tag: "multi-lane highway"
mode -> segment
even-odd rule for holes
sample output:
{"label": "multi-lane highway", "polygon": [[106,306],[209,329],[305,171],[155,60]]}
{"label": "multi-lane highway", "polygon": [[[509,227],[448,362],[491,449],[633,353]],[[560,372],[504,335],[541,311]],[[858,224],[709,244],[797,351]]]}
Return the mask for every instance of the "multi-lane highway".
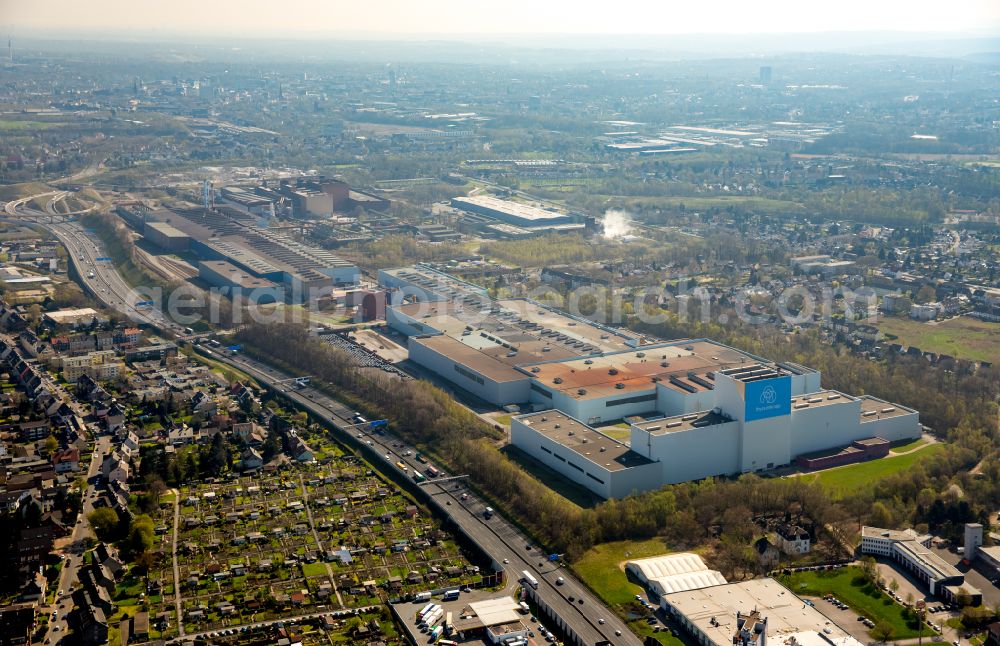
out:
{"label": "multi-lane highway", "polygon": [[[468,492],[461,480],[430,479],[422,485],[443,512],[504,569],[506,577],[518,579],[525,569],[537,579],[539,587],[531,593],[561,626],[573,642],[590,645],[605,643],[617,645],[639,646],[642,642],[599,600],[568,571],[557,563],[550,562],[545,554],[511,523],[495,513],[489,520],[484,515],[486,505]],[[399,470],[398,462],[406,466],[405,477],[427,467],[415,459],[415,450],[391,435],[382,435],[365,430],[353,422],[353,410],[312,387],[296,387],[291,381],[293,376],[251,358],[201,348],[213,358],[230,364],[275,389],[313,415],[324,420],[370,450],[374,458],[383,460],[385,468]]]}
{"label": "multi-lane highway", "polygon": [[[163,331],[182,333],[183,327],[173,322],[158,309],[135,305],[147,300],[124,281],[111,261],[98,259],[108,257],[107,252],[99,238],[86,230],[77,222],[55,213],[54,204],[70,194],[64,191],[52,191],[10,201],[5,204],[4,209],[7,217],[42,225],[53,234],[67,249],[69,259],[81,279],[83,287],[106,306],[119,312],[138,324],[149,324]],[[33,199],[52,196],[46,203],[45,212],[27,206]]]}
{"label": "multi-lane highway", "polygon": [[66,248],[75,269],[88,290],[108,307],[118,311],[136,323],[146,323],[163,330],[182,332],[183,327],[171,321],[158,309],[153,307],[137,307],[136,303],[146,301],[147,297],[140,294],[124,281],[111,260],[98,260],[108,257],[102,242],[95,236],[89,233],[77,222],[64,221],[50,224],[48,227]]}
{"label": "multi-lane highway", "polygon": [[[545,554],[512,524],[499,515],[485,518],[486,505],[467,492],[459,479],[441,481],[447,474],[438,479],[430,479],[422,485],[441,510],[494,560],[508,579],[519,579],[526,569],[539,583],[530,593],[574,643],[590,645],[605,644],[640,646],[641,642],[623,623],[570,573],[558,564],[548,560]],[[137,323],[146,323],[160,330],[181,334],[184,329],[155,309],[137,308],[135,304],[144,299],[124,281],[112,262],[99,260],[107,255],[100,240],[77,223],[52,213],[61,193],[50,191],[45,213],[26,206],[36,196],[5,203],[7,216],[43,224],[66,246],[70,258],[86,289],[107,306],[124,314]],[[414,448],[403,445],[398,439],[361,430],[352,421],[353,411],[312,387],[297,388],[288,383],[294,377],[244,356],[233,356],[201,348],[215,359],[231,364],[281,392],[295,403],[337,428],[368,448],[376,459],[384,460],[386,469],[397,469],[405,478],[426,467],[416,461]],[[400,470],[396,463],[404,464],[405,470]]]}

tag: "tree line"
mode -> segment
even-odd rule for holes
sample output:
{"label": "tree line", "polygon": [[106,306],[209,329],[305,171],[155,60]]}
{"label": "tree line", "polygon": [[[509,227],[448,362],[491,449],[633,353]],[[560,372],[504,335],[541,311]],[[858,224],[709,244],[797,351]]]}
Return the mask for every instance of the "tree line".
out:
{"label": "tree line", "polygon": [[[925,367],[872,363],[797,339],[748,338],[726,332],[723,340],[741,340],[744,349],[786,360],[797,360],[825,371],[826,386],[853,392],[871,392],[918,406],[950,442],[906,471],[835,499],[825,488],[807,478],[771,479],[748,475],[663,486],[659,490],[583,507],[570,502],[506,457],[497,447],[497,432],[434,385],[421,381],[404,381],[356,367],[346,354],[309,335],[302,325],[249,325],[236,335],[247,351],[295,372],[314,375],[313,383],[366,413],[390,419],[395,432],[418,447],[435,455],[450,471],[469,474],[471,484],[519,520],[548,550],[564,552],[571,561],[595,544],[615,540],[659,537],[678,549],[717,540],[719,568],[736,578],[753,573],[758,566],[748,545],[748,531],[755,517],[793,513],[807,516],[818,530],[844,549],[855,544],[858,523],[934,526],[946,534],[958,530],[961,519],[970,516],[984,520],[983,510],[1000,501],[1000,463],[997,459],[996,402],[997,381],[991,374],[945,375]],[[964,497],[970,502],[970,511],[948,512],[948,505]],[[970,476],[968,469],[982,460],[979,475]],[[668,337],[700,335],[664,334]]]}

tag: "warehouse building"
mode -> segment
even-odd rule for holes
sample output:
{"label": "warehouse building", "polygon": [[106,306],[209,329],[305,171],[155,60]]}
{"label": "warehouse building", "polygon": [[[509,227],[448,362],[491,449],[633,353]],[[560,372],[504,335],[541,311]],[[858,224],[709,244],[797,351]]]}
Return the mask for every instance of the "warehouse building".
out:
{"label": "warehouse building", "polygon": [[244,301],[256,304],[263,304],[283,301],[283,288],[272,281],[254,276],[230,263],[219,260],[199,261],[199,277],[210,285],[220,288],[221,293],[235,301]]}
{"label": "warehouse building", "polygon": [[[633,349],[619,348],[614,351],[580,357],[570,360],[552,360],[532,365],[522,365],[522,371],[532,379],[532,402],[541,407],[554,407],[591,425],[657,411],[664,414],[684,414],[707,410],[716,406],[715,375],[720,370],[767,365],[766,360],[709,340],[689,340],[647,345]],[[792,393],[800,394],[819,389],[819,373],[803,367],[787,365]]]}
{"label": "warehouse building", "polygon": [[[408,294],[410,301],[385,308],[388,325],[408,338],[409,359],[486,402],[510,411],[531,410],[511,421],[511,442],[559,473],[605,498],[708,477],[760,472],[788,466],[802,455],[822,466],[821,454],[840,462],[881,457],[890,442],[921,437],[918,412],[868,396],[857,397],[822,388],[820,372],[798,364],[771,361],[707,339],[654,342],[639,335],[575,317],[526,299],[491,300],[463,282],[424,270],[409,268],[382,272],[382,284]],[[594,427],[623,420],[629,424],[629,442],[611,439]]]}
{"label": "warehouse building", "polygon": [[717,571],[709,569],[699,555],[691,553],[672,553],[641,559],[631,560],[626,563],[626,572],[636,578],[648,591],[660,598],[673,593],[726,584],[726,579]]}
{"label": "warehouse building", "polygon": [[477,299],[485,301],[489,300],[486,289],[459,279],[424,264],[418,264],[413,266],[379,270],[378,281],[381,286],[389,289],[398,290],[400,298],[415,301],[432,301]]}
{"label": "warehouse building", "polygon": [[534,457],[554,471],[582,485],[603,498],[620,498],[637,491],[644,491],[654,487],[649,484],[659,482],[661,469],[660,465],[631,450],[628,446],[556,410],[551,410],[519,417],[517,425],[512,423],[511,443],[529,452]]}
{"label": "warehouse building", "polygon": [[[600,496],[611,491],[613,496],[656,489],[663,485],[713,477],[765,471],[789,465],[798,455],[874,437],[895,441],[920,437],[921,429],[916,411],[865,397],[851,397],[832,390],[793,395],[793,376],[780,369],[754,364],[741,368],[720,370],[713,375],[713,388],[687,394],[708,409],[631,421],[629,451],[656,466],[637,473],[630,467],[638,462],[631,456],[618,461],[629,467],[592,474],[604,482],[598,483],[584,472],[563,469],[551,458],[554,444],[572,444],[539,419],[552,417],[553,410],[512,418],[511,443]],[[660,400],[655,394],[636,404],[636,395],[627,396],[622,406],[644,405],[651,408]],[[559,413],[585,429],[601,435],[597,430],[565,413]],[[614,407],[620,400],[604,399]]]}
{"label": "warehouse building", "polygon": [[[393,329],[409,337],[409,359],[486,401],[498,406],[526,404],[532,400],[532,379],[519,367],[523,364],[571,359],[602,351],[618,351],[642,342],[640,338],[567,315],[525,299],[490,301],[484,297],[468,295],[458,300],[421,301],[386,307],[386,321]],[[436,294],[426,286],[428,297]]]}
{"label": "warehouse building", "polygon": [[186,234],[175,227],[165,222],[148,221],[143,224],[143,237],[153,244],[166,251],[180,253],[188,251],[190,247],[190,237]]}
{"label": "warehouse building", "polygon": [[478,195],[467,197],[456,197],[451,200],[452,206],[466,211],[484,216],[526,229],[544,228],[561,225],[574,224],[576,220],[573,216],[553,210],[498,198],[486,195]]}
{"label": "warehouse building", "polygon": [[690,632],[696,642],[705,646],[765,646],[770,643],[792,646],[863,646],[860,642],[831,621],[813,606],[805,603],[790,590],[770,577],[742,582],[711,586],[668,594],[661,598],[661,606]]}
{"label": "warehouse building", "polygon": [[356,266],[332,254],[327,250],[300,243],[278,232],[257,226],[245,212],[225,207],[212,209],[201,208],[153,211],[148,214],[149,220],[166,223],[190,238],[190,250],[202,259],[226,261],[253,276],[280,284],[284,287],[284,299],[289,302],[304,302],[323,293],[329,294],[335,286],[356,285],[360,277],[360,271]]}

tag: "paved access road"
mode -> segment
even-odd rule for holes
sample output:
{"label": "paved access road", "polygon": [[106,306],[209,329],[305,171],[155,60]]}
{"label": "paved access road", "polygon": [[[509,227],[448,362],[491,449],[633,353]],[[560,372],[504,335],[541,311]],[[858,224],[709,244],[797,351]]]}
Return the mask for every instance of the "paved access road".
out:
{"label": "paved access road", "polygon": [[[487,520],[483,514],[486,505],[467,492],[460,479],[439,481],[449,476],[443,472],[438,480],[430,479],[423,485],[446,513],[488,554],[503,567],[508,581],[520,579],[522,570],[528,570],[540,583],[535,595],[578,636],[579,643],[588,645],[606,643],[623,646],[640,646],[642,642],[625,624],[588,590],[566,569],[547,560],[546,555],[512,524],[498,514]],[[415,460],[415,450],[392,436],[372,433],[362,430],[352,422],[353,412],[341,403],[311,387],[297,388],[289,382],[292,376],[246,356],[210,351],[211,357],[232,365],[277,390],[303,408],[368,446],[377,458],[385,461],[385,469],[398,469],[396,462],[406,465],[406,476],[427,467]]]}

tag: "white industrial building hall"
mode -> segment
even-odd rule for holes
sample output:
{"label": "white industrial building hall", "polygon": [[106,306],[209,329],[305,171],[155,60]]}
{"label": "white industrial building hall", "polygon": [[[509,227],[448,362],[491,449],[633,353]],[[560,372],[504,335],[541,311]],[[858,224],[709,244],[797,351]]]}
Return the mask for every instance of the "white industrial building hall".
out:
{"label": "white industrial building hall", "polygon": [[684,626],[699,644],[706,646],[765,646],[769,643],[791,646],[863,646],[860,642],[830,620],[813,606],[806,604],[790,590],[771,578],[764,578],[673,593],[661,598],[661,606]]}
{"label": "white industrial building hall", "polygon": [[[385,285],[409,294],[409,301],[386,308],[387,324],[408,337],[409,359],[475,396],[498,407],[531,412],[511,419],[511,443],[551,468],[605,498],[656,489],[663,485],[717,476],[766,471],[790,465],[797,458],[838,450],[863,441],[893,442],[921,437],[920,417],[915,410],[867,396],[858,397],[822,388],[820,372],[798,364],[774,362],[707,339],[663,342],[573,316],[526,299],[489,300],[475,287],[419,266],[385,271],[379,276]],[[624,421],[629,424],[627,440],[618,430],[611,437],[599,427]]]}
{"label": "white industrial building hall", "polygon": [[[839,392],[822,390],[807,392],[810,384],[818,386],[818,373],[797,374],[788,368],[754,363],[715,372],[704,386],[687,394],[696,405],[659,396],[644,403],[654,411],[630,423],[630,441],[617,440],[564,412],[549,410],[513,417],[511,424],[511,442],[543,463],[603,497],[618,497],[676,483],[716,476],[765,471],[788,465],[798,456],[847,445],[856,440],[875,437],[895,441],[920,437],[921,429],[916,411],[868,397],[853,397]],[[568,465],[564,452],[587,461],[584,465]],[[662,402],[671,402],[662,408],[651,408]],[[662,380],[652,384],[657,388],[665,387]],[[651,347],[645,353],[660,351]]]}
{"label": "white industrial building hall", "polygon": [[626,570],[651,592],[660,597],[673,593],[726,584],[726,580],[719,572],[708,568],[700,556],[690,553],[672,553],[643,559],[631,560],[626,563]]}

